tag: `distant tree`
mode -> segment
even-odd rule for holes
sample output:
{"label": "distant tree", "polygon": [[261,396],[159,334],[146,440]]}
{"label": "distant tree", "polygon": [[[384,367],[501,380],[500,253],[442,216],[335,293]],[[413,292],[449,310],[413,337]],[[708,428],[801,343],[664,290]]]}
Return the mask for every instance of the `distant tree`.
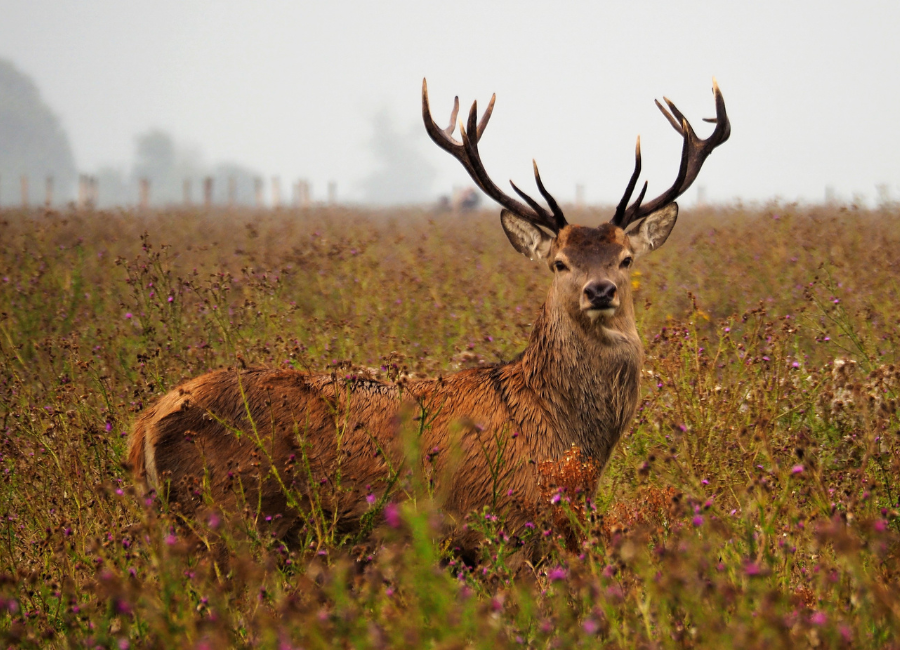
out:
{"label": "distant tree", "polygon": [[20,176],[27,175],[29,179],[31,203],[41,203],[44,198],[44,184],[46,177],[52,176],[54,180],[54,193],[57,201],[71,199],[76,178],[76,168],[70,143],[58,119],[44,103],[34,82],[7,60],[0,58],[0,201],[4,204],[17,204],[20,200]]}
{"label": "distant tree", "polygon": [[137,136],[135,140],[135,160],[133,170],[133,176],[136,181],[146,177],[150,182],[150,195],[152,203],[158,205],[179,202],[182,198],[181,181],[178,177],[178,164],[175,144],[171,135],[159,129],[152,129],[147,132]]}
{"label": "distant tree", "polygon": [[373,204],[399,204],[420,203],[433,200],[431,189],[436,173],[418,146],[419,141],[424,142],[422,127],[417,127],[414,132],[403,133],[398,130],[390,116],[385,110],[374,115],[372,122],[373,132],[369,147],[377,165],[375,170],[361,182],[364,201]]}

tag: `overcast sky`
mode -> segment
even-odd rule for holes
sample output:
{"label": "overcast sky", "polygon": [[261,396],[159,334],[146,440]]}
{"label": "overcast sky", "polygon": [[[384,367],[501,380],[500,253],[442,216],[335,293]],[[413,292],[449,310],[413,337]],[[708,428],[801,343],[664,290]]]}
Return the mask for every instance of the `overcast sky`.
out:
{"label": "overcast sky", "polygon": [[732,138],[711,156],[687,198],[691,202],[702,184],[710,200],[822,199],[828,184],[844,199],[860,192],[873,202],[877,183],[889,183],[895,199],[900,197],[900,2],[566,2],[277,2],[80,0],[76,1],[0,0],[0,54],[33,78],[70,136],[79,168],[87,172],[106,164],[130,165],[136,134],[157,126],[201,150],[207,161],[233,160],[282,179],[309,178],[319,198],[333,179],[342,198],[359,198],[361,181],[372,172],[373,117],[387,112],[402,133],[415,133],[420,151],[437,172],[434,194],[468,183],[461,166],[427,140],[420,117],[421,79],[427,75],[433,111],[443,124],[456,94],[466,108],[476,98],[482,107],[495,91],[498,105],[480,148],[487,168],[499,185],[513,177],[521,187],[532,188],[530,160],[536,157],[546,186],[562,201],[574,199],[576,184],[583,184],[589,202],[616,202],[630,176],[635,135],[641,134],[645,173],[651,197],[669,186],[677,170],[681,140],[654,107],[653,100],[664,95],[675,101],[704,137],[713,128],[700,120],[714,114],[710,78],[717,76],[732,123]]}

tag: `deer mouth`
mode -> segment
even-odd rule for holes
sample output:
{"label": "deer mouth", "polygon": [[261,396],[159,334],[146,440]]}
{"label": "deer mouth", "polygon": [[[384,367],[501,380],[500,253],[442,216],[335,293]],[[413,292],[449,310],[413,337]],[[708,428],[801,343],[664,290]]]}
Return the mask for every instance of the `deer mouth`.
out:
{"label": "deer mouth", "polygon": [[593,306],[583,311],[588,317],[592,323],[595,322],[602,317],[606,319],[611,318],[615,314],[617,305],[610,305],[602,308],[594,307]]}

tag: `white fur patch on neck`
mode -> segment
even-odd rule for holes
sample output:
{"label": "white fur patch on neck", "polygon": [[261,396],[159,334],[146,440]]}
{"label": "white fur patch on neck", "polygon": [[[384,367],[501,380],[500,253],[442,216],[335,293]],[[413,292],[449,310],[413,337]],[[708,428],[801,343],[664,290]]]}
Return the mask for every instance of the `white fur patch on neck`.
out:
{"label": "white fur patch on neck", "polygon": [[625,334],[617,330],[606,327],[601,326],[602,334],[612,343],[624,343],[629,341],[629,337]]}

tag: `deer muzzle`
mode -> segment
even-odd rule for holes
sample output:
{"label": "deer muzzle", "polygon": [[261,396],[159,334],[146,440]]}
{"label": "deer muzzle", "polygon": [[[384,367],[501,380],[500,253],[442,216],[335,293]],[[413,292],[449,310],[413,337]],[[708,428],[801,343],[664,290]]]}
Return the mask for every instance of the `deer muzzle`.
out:
{"label": "deer muzzle", "polygon": [[602,316],[608,318],[613,316],[620,304],[615,283],[608,280],[598,280],[588,282],[583,289],[580,302],[581,309],[593,322]]}

